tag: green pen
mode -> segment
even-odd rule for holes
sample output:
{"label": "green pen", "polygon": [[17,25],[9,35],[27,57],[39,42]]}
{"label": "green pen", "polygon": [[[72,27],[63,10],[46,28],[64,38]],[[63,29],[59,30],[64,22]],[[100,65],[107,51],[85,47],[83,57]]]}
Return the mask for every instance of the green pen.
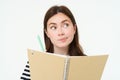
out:
{"label": "green pen", "polygon": [[39,35],[37,37],[40,47],[41,50],[44,51],[46,50],[44,48],[42,42]]}

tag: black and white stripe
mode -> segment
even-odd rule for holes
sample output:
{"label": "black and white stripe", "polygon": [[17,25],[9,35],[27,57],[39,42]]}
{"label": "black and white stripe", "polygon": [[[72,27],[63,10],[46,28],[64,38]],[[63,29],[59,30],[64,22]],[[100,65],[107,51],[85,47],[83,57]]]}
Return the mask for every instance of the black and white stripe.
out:
{"label": "black and white stripe", "polygon": [[27,65],[25,67],[24,72],[23,72],[21,77],[20,78],[20,79],[25,80],[31,80],[30,77],[30,73],[29,62],[27,62]]}

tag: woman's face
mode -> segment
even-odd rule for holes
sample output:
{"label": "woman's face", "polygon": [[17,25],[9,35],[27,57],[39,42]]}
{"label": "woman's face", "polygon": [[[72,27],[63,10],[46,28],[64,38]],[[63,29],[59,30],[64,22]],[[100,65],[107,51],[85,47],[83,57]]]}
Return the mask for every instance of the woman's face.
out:
{"label": "woman's face", "polygon": [[58,13],[56,14],[49,19],[47,23],[47,28],[46,33],[49,38],[54,46],[55,47],[64,48],[69,46],[69,45],[72,41],[73,40],[76,29],[76,26],[73,25],[69,17],[68,18],[65,14],[61,13]]}

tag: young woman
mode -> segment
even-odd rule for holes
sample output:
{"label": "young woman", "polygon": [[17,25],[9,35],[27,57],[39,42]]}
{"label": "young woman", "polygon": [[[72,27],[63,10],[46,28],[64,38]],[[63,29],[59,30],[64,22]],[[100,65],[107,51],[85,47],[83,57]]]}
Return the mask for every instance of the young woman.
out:
{"label": "young woman", "polygon": [[[85,54],[83,52],[82,48],[79,43],[78,36],[78,34],[77,25],[73,15],[69,9],[65,6],[52,6],[46,13],[44,20],[44,37],[46,49],[46,52],[50,52],[55,54],[59,54],[73,56],[85,56]],[[24,73],[22,75],[21,79],[26,80],[30,80],[30,76],[29,65],[29,64],[26,65],[26,69],[24,69]]]}

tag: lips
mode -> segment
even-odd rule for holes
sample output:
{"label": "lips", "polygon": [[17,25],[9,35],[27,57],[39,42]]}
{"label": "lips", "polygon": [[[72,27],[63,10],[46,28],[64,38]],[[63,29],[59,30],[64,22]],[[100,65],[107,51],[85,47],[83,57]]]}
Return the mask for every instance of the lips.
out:
{"label": "lips", "polygon": [[67,37],[65,37],[60,39],[57,41],[65,42],[67,42],[65,41],[69,38]]}

